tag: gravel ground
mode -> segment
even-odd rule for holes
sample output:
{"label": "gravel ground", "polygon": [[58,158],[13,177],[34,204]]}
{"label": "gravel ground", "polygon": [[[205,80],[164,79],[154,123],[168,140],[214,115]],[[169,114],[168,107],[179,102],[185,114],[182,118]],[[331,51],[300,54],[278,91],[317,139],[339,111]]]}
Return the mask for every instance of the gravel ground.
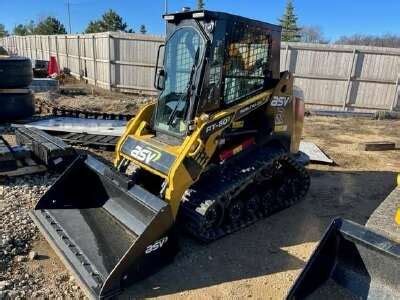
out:
{"label": "gravel ground", "polygon": [[[54,263],[49,261],[46,251],[39,251],[36,246],[42,237],[28,214],[41,196],[57,177],[55,174],[45,174],[47,175],[27,176],[14,179],[3,185],[0,185],[0,300],[7,296],[12,299],[25,298],[40,298],[45,296],[50,298],[65,297],[82,297],[83,295],[73,278],[65,270],[55,273],[47,273],[45,269],[48,265]],[[57,260],[58,268],[62,267]],[[54,252],[50,254],[54,257]]]}
{"label": "gravel ground", "polygon": [[[239,232],[209,245],[202,245],[185,235],[181,236],[181,250],[174,262],[153,276],[132,287],[124,294],[123,299],[142,298],[217,299],[226,298],[282,299],[290,287],[332,219],[339,216],[364,224],[372,212],[394,187],[395,172],[400,170],[399,151],[365,152],[357,150],[357,144],[362,141],[393,140],[400,145],[400,121],[382,121],[317,117],[307,117],[304,137],[316,143],[337,162],[339,166],[310,166],[312,185],[307,198],[301,203]],[[13,299],[44,298],[84,298],[84,294],[62,264],[29,218],[28,213],[58,175],[49,173],[44,175],[26,176],[0,184],[0,299],[7,297]],[[95,151],[107,159],[112,159],[112,152]]]}
{"label": "gravel ground", "polygon": [[[61,173],[52,172],[44,174],[31,175],[0,181],[0,300],[7,299],[86,299],[85,295],[74,279],[65,268],[54,252],[49,246],[29,216],[29,212],[33,209],[37,202],[46,191],[55,181]],[[0,133],[11,145],[15,144],[15,139],[9,130],[0,129]],[[99,153],[111,160],[113,153],[107,152],[93,151]],[[87,151],[87,148],[80,147],[80,151]]]}

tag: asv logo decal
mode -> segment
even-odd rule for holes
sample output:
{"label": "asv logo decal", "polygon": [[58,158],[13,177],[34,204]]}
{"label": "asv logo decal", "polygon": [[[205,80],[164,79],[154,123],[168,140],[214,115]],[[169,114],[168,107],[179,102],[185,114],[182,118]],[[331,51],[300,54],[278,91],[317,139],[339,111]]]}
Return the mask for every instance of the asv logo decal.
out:
{"label": "asv logo decal", "polygon": [[148,246],[145,251],[145,254],[150,254],[152,252],[157,250],[161,248],[166,244],[168,240],[168,236],[165,237],[157,241],[153,244]]}
{"label": "asv logo decal", "polygon": [[286,107],[288,103],[289,103],[291,98],[289,97],[284,97],[274,96],[271,101],[271,107]]}
{"label": "asv logo decal", "polygon": [[153,161],[154,162],[159,160],[161,156],[161,154],[160,152],[153,149],[144,147],[137,145],[131,152],[132,157],[136,158],[138,160],[146,163],[147,164],[148,164]]}

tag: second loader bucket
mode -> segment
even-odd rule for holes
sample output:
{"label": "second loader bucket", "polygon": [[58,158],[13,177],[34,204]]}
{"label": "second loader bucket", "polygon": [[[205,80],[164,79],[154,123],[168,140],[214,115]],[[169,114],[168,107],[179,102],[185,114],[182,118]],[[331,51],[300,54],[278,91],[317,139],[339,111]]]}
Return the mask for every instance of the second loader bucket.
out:
{"label": "second loader bucket", "polygon": [[336,218],[330,226],[305,267],[288,294],[287,299],[400,299],[400,245],[362,226],[352,222]]}
{"label": "second loader bucket", "polygon": [[67,267],[73,272],[89,296],[93,298],[107,298],[112,297],[120,293],[122,289],[154,272],[172,259],[177,250],[176,241],[172,229],[174,221],[169,204],[136,185],[131,186],[128,180],[101,162],[90,156],[84,156],[76,159],[72,164],[40,200],[30,215],[43,234]]}

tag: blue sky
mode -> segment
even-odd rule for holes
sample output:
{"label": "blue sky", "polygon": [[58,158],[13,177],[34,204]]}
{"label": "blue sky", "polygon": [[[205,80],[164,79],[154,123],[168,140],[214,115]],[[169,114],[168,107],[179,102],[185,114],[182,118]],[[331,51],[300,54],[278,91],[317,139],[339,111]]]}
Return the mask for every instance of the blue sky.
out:
{"label": "blue sky", "polygon": [[[334,40],[343,35],[350,35],[355,33],[374,34],[382,34],[387,33],[400,34],[400,0],[386,0],[382,1],[368,0],[294,0],[295,5],[300,25],[316,25],[322,28],[327,38]],[[89,21],[100,17],[104,11],[110,8],[115,9],[125,20],[130,26],[137,30],[141,24],[146,24],[149,33],[162,34],[164,26],[160,16],[164,9],[164,0],[97,0],[71,0],[72,32],[82,32]],[[0,0],[0,23],[4,23],[9,31],[18,23],[25,23],[31,19],[36,20],[48,15],[58,17],[67,26],[66,0]],[[284,10],[286,0],[205,0],[208,9],[230,12],[253,18],[275,23],[282,14]],[[176,11],[185,6],[195,7],[196,0],[169,0],[170,11]]]}

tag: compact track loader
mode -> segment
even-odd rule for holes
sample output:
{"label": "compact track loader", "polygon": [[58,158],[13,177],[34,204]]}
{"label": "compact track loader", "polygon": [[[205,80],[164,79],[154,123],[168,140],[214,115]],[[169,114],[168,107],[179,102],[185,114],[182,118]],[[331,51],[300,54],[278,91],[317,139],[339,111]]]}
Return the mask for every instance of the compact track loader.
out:
{"label": "compact track loader", "polygon": [[92,297],[108,298],[116,295],[125,287],[151,273],[169,261],[177,250],[174,234],[174,228],[184,228],[203,242],[210,242],[251,224],[271,214],[295,204],[305,196],[310,184],[308,173],[293,157],[298,151],[304,116],[304,103],[293,96],[293,76],[288,72],[280,72],[280,47],[281,27],[223,13],[204,11],[188,11],[164,16],[168,27],[166,44],[159,49],[156,68],[154,84],[160,92],[157,103],[146,105],[129,123],[117,146],[114,169],[89,156],[78,158],[38,203],[32,214],[33,218],[46,237]]}
{"label": "compact track loader", "polygon": [[370,217],[365,227],[347,220],[337,219],[332,222],[319,244],[289,292],[287,298],[288,299],[400,299],[400,174],[397,180],[398,186],[381,204]]}

